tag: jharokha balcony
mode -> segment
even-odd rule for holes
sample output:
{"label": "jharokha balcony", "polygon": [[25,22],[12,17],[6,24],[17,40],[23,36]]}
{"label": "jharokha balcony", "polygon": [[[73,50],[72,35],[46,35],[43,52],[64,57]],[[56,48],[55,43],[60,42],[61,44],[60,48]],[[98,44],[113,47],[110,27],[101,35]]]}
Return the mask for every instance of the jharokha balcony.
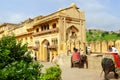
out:
{"label": "jharokha balcony", "polygon": [[58,32],[60,30],[58,28],[55,28],[51,29],[38,32],[33,34],[33,36],[37,36],[50,33]]}
{"label": "jharokha balcony", "polygon": [[57,45],[51,45],[47,47],[50,49],[57,49]]}

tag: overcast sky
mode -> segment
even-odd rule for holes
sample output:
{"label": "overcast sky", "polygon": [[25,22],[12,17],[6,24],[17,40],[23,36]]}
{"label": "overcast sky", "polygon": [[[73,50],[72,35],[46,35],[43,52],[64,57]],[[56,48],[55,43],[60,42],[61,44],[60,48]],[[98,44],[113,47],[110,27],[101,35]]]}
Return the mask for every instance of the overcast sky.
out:
{"label": "overcast sky", "polygon": [[115,31],[120,30],[120,0],[1,0],[0,3],[0,24],[5,23],[18,23],[22,22],[27,19],[36,17],[40,15],[47,15],[55,12],[59,9],[61,8],[65,8],[69,7],[72,2],[73,2],[78,6],[80,10],[84,10],[85,11],[86,27],[88,29],[99,29],[109,31]]}

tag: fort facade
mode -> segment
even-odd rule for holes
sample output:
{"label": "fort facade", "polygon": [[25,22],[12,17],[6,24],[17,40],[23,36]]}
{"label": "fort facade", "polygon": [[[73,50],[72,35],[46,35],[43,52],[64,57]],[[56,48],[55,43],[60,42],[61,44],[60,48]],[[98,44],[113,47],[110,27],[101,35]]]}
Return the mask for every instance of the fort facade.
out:
{"label": "fort facade", "polygon": [[63,9],[59,9],[59,10],[55,12],[45,16],[39,16],[32,19],[30,18],[26,20],[21,23],[18,24],[6,23],[0,25],[0,37],[2,37],[4,35],[8,35],[14,33],[17,40],[22,40],[23,44],[26,43],[28,43],[28,49],[33,51],[36,56],[38,61],[51,61],[52,57],[53,57],[59,54],[67,54],[69,50],[71,53],[74,46],[75,47],[79,49],[80,51],[80,49],[85,51],[86,35],[86,29],[85,20],[84,11],[80,11],[78,7],[73,3],[68,7]]}

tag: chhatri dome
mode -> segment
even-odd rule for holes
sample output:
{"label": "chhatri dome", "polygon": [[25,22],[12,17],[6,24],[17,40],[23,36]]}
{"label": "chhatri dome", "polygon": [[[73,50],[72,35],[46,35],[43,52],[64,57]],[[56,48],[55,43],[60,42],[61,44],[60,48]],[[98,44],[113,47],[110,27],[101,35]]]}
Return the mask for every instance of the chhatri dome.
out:
{"label": "chhatri dome", "polygon": [[71,3],[70,7],[73,7],[78,8],[75,3]]}

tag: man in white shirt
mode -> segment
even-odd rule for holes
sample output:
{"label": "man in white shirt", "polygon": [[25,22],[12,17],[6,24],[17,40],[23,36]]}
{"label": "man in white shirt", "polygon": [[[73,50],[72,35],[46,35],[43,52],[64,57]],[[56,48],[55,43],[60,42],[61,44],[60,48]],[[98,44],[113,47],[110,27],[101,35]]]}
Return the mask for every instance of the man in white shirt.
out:
{"label": "man in white shirt", "polygon": [[119,54],[119,52],[113,45],[112,47],[112,52],[115,53]]}
{"label": "man in white shirt", "polygon": [[87,54],[90,55],[91,51],[91,47],[89,46],[87,46]]}

